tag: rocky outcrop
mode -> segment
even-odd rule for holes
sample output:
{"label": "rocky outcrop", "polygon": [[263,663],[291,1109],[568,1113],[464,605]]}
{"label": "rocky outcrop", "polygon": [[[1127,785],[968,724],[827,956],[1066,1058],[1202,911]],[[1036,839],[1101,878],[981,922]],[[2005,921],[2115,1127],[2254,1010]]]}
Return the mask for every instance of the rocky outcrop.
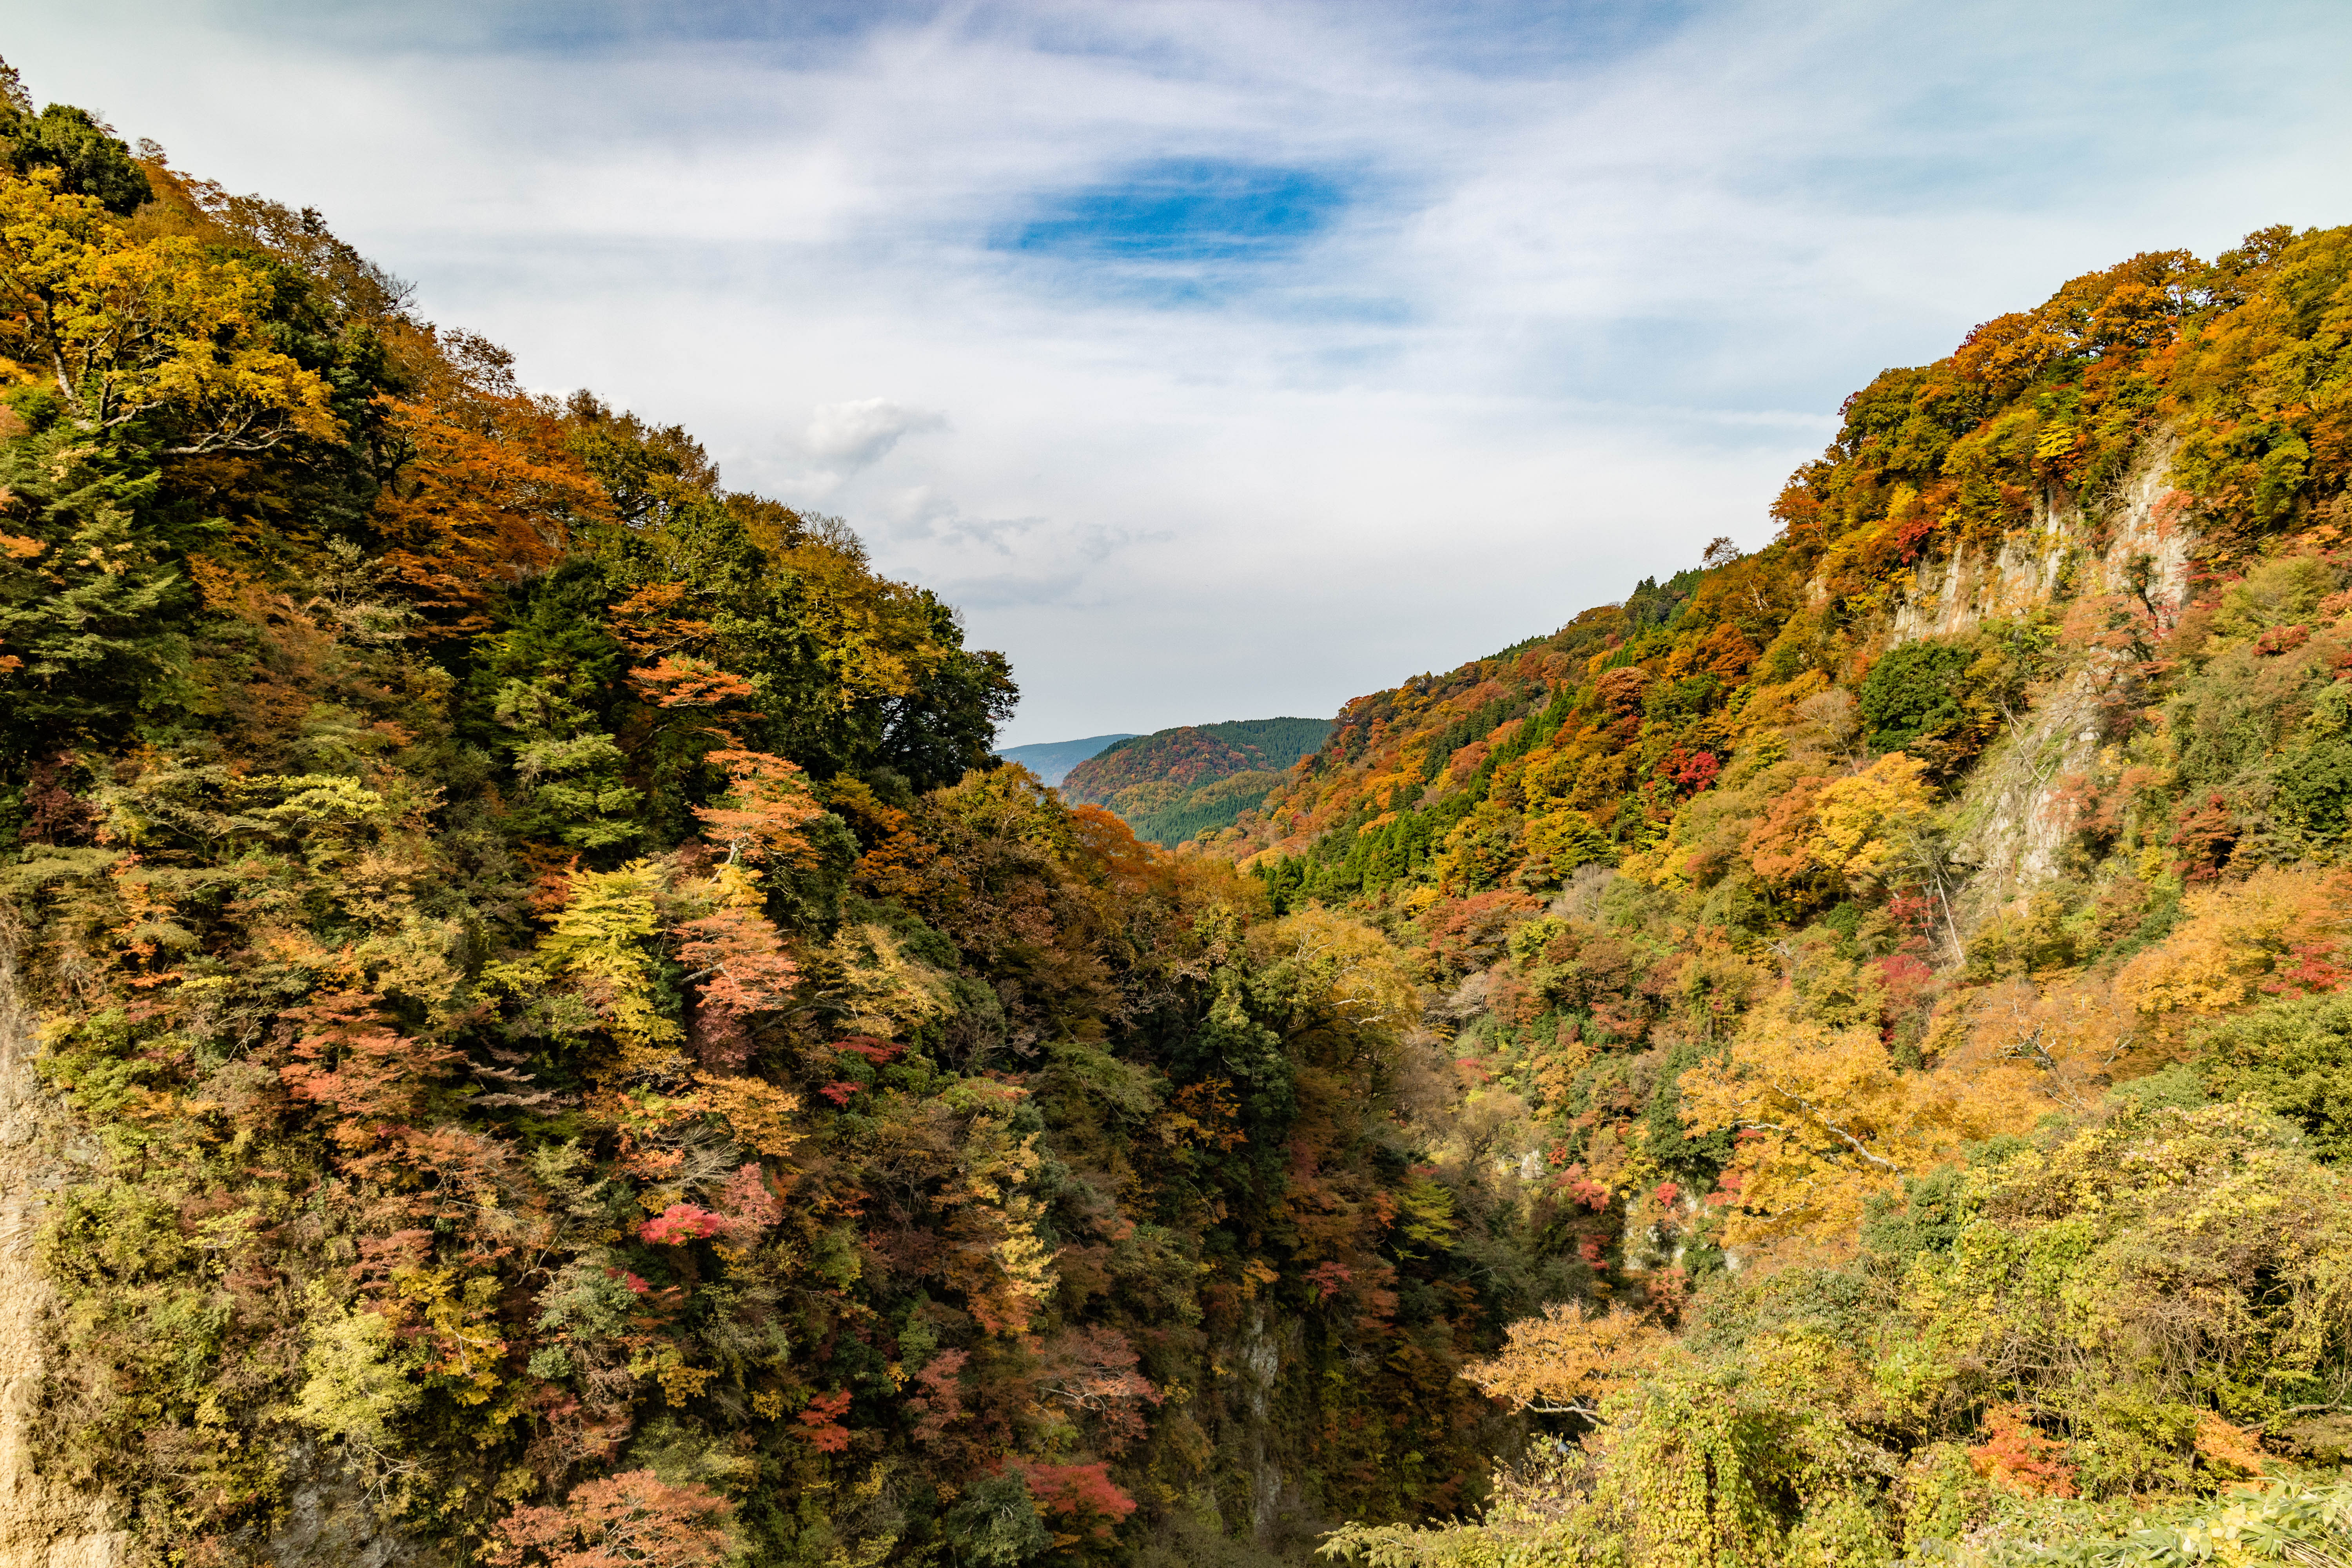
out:
{"label": "rocky outcrop", "polygon": [[1249,1485],[1249,1515],[1253,1538],[1262,1546],[1273,1544],[1288,1518],[1306,1512],[1306,1502],[1294,1476],[1286,1471],[1279,1448],[1276,1410],[1283,1378],[1303,1358],[1303,1328],[1295,1319],[1276,1321],[1263,1300],[1255,1305],[1245,1324],[1233,1371],[1240,1377],[1240,1411],[1244,1424],[1242,1456]]}
{"label": "rocky outcrop", "polygon": [[34,1241],[44,1195],[59,1181],[67,1124],[60,1107],[40,1091],[32,1073],[33,1028],[18,1004],[12,971],[0,955],[0,1568],[113,1568],[125,1561],[128,1535],[114,1526],[103,1500],[82,1494],[43,1473],[32,1444],[44,1368],[44,1328],[54,1300],[36,1259]]}
{"label": "rocky outcrop", "polygon": [[305,1444],[288,1455],[284,1510],[262,1549],[268,1560],[282,1568],[445,1568],[447,1555],[383,1521],[354,1478],[315,1445]]}
{"label": "rocky outcrop", "polygon": [[1988,621],[2015,616],[2037,606],[2080,595],[2132,594],[2164,612],[2177,611],[2186,593],[2194,533],[2184,522],[2185,507],[2169,484],[2169,470],[2179,444],[2177,437],[2166,431],[2148,438],[2114,494],[2087,508],[2079,500],[2046,493],[2037,499],[2032,527],[2015,531],[1991,553],[1973,545],[1919,569],[1916,585],[1892,614],[1893,642],[1961,635]]}
{"label": "rocky outcrop", "polygon": [[2012,732],[1994,742],[1968,779],[1957,805],[1956,860],[1969,871],[1965,893],[1957,900],[1959,923],[1968,930],[2059,874],[2063,848],[2074,829],[2074,816],[2058,795],[2068,778],[2088,772],[2103,741],[2116,672],[2110,662],[2094,656],[2040,700]]}
{"label": "rocky outcrop", "polygon": [[[1917,586],[1893,614],[1893,641],[1965,634],[1980,625],[2065,599],[2118,594],[2142,601],[2161,625],[2177,616],[2186,597],[2194,533],[2186,524],[2183,500],[2168,483],[2179,438],[2166,432],[2148,439],[2115,493],[2093,508],[2046,494],[2037,505],[2032,528],[2018,531],[1994,552],[1969,549],[1920,573]],[[1956,858],[1971,871],[1960,909],[1961,924],[1971,926],[2056,875],[2074,822],[2060,795],[2069,778],[2090,770],[2129,671],[2126,657],[2103,648],[2062,649],[2063,673],[1979,760],[1957,803]]]}

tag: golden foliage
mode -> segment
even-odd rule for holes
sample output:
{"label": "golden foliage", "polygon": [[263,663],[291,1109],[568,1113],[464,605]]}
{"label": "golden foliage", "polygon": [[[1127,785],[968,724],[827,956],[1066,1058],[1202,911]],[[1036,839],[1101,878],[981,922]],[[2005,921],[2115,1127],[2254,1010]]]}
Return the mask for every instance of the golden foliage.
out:
{"label": "golden foliage", "polygon": [[1253,938],[1253,947],[1270,957],[1287,957],[1307,968],[1321,981],[1328,1005],[1342,1020],[1358,1026],[1401,1027],[1418,1017],[1421,1006],[1419,992],[1403,953],[1375,928],[1346,914],[1318,907],[1284,918]]}
{"label": "golden foliage", "polygon": [[1541,1316],[1519,1321],[1507,1328],[1506,1347],[1496,1357],[1466,1364],[1460,1374],[1491,1397],[1507,1401],[1513,1408],[1546,1414],[1596,1414],[1601,1398],[1631,1381],[1673,1342],[1667,1332],[1614,1303],[1604,1312],[1570,1301],[1548,1307]]}
{"label": "golden foliage", "polygon": [[710,1077],[698,1079],[697,1088],[709,1110],[725,1119],[739,1142],[762,1154],[777,1157],[788,1156],[804,1136],[794,1126],[803,1107],[802,1096],[751,1077]]}
{"label": "golden foliage", "polygon": [[2203,1015],[2247,1005],[2265,992],[2294,989],[2293,968],[2299,955],[2333,952],[2352,921],[2352,874],[2318,875],[2288,868],[2263,867],[2241,882],[2199,889],[2186,896],[2186,921],[2164,943],[2127,962],[2117,977],[2118,991],[2141,1015],[2153,1018],[2173,1014]]}
{"label": "golden foliage", "polygon": [[1890,869],[1905,836],[1925,825],[1933,809],[1934,791],[1925,781],[1925,765],[1899,751],[1881,757],[1864,772],[1824,786],[1813,809],[1814,828],[1810,846],[1814,859],[1851,883],[1880,881]]}
{"label": "golden foliage", "polygon": [[838,932],[824,951],[841,978],[828,992],[825,999],[840,1010],[842,1023],[852,1031],[890,1039],[947,1010],[946,984],[937,973],[906,954],[901,944],[885,927],[870,923]]}
{"label": "golden foliage", "polygon": [[552,928],[539,944],[539,959],[552,973],[568,978],[622,1048],[604,1071],[608,1080],[621,1082],[678,1070],[685,1064],[677,1048],[684,1031],[660,1008],[656,961],[649,945],[660,929],[656,901],[667,891],[666,876],[655,862],[638,858],[612,872],[573,871],[566,874],[567,897]]}
{"label": "golden foliage", "polygon": [[37,168],[26,176],[0,174],[0,340],[13,356],[46,367],[61,398],[92,428],[112,427],[167,411],[180,430],[169,450],[179,454],[264,449],[295,435],[331,440],[338,431],[324,380],[271,345],[264,318],[275,289],[268,269],[245,258],[215,257],[191,238],[172,234],[133,245],[93,198],[61,192],[57,171]]}
{"label": "golden foliage", "polygon": [[1681,1079],[1685,1122],[1694,1133],[1734,1131],[1738,1144],[1723,1183],[1738,1195],[1724,1231],[1731,1245],[1789,1237],[1824,1245],[1851,1232],[1869,1197],[1954,1156],[1964,1143],[2028,1128],[2051,1105],[2037,1068],[2015,1060],[1949,1063],[1927,1070],[1898,1068],[1874,1027],[1832,1027],[1801,1016],[1793,994],[1783,989],[1751,1013],[1726,1059],[1690,1068]]}
{"label": "golden foliage", "polygon": [[805,623],[815,635],[823,659],[840,684],[844,706],[864,699],[901,696],[916,689],[942,653],[928,634],[929,596],[911,585],[878,577],[870,569],[862,545],[837,520],[817,519],[815,528],[794,537],[772,552],[797,579]]}

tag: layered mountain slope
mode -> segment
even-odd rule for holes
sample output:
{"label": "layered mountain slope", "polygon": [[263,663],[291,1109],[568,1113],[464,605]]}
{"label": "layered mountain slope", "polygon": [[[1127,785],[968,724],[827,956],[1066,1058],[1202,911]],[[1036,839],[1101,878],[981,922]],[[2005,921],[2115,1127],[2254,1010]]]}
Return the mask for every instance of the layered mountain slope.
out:
{"label": "layered mountain slope", "polygon": [[[2084,1561],[2188,1561],[2229,1528],[2342,1555],[2352,1498],[2324,1479],[2352,1450],[2352,1016],[2344,999],[2352,849],[2352,232],[2271,230],[2211,263],[2163,252],[2074,280],[2043,306],[1987,323],[1937,364],[1885,373],[1848,402],[1839,439],[1779,498],[1780,537],[1752,556],[1729,551],[1491,658],[1350,702],[1324,749],[1213,849],[1246,864],[1282,906],[1349,909],[1422,954],[1466,1091],[1529,1180],[1622,1217],[1606,1289],[1514,1329],[1512,1349],[1471,1375],[1573,1437],[1499,1475],[1496,1508],[1475,1529],[1348,1531],[1332,1550],[1374,1563],[1883,1562],[1968,1535],[1967,1561],[2030,1561],[2055,1535]],[[2258,1475],[2275,1479],[2233,1526],[2212,1494]]]}
{"label": "layered mountain slope", "polygon": [[1029,768],[1044,784],[1058,785],[1071,769],[1115,742],[1135,738],[1130,732],[1118,732],[1062,742],[1042,742],[999,749],[994,755]]}
{"label": "layered mountain slope", "polygon": [[1297,717],[1174,728],[1122,741],[1072,769],[1062,784],[1065,795],[1071,799],[1105,805],[1128,822],[1141,838],[1171,847],[1201,834],[1223,830],[1262,802],[1297,761],[1314,751],[1331,729],[1328,721]]}
{"label": "layered mountain slope", "polygon": [[[1987,324],[1951,360],[1886,374],[1849,401],[1841,439],[1780,497],[1781,538],[1750,557],[1721,546],[1709,562],[1488,659],[1350,702],[1324,748],[1223,846],[1287,887],[1354,896],[1556,887],[1580,864],[1671,851],[1677,812],[1717,784],[1748,733],[1790,731],[1795,708],[1826,691],[1843,691],[1872,755],[1905,748],[1937,783],[1957,781],[2028,706],[2129,651],[2145,666],[2171,651],[2192,586],[2257,567],[2288,538],[2323,555],[2335,538],[2331,476],[2343,459],[2331,379],[2338,322],[2327,291],[2339,238],[2267,231],[2211,267],[2168,252],[2078,280],[2042,309]],[[2097,714],[2101,739],[2117,740],[2155,721],[2129,710],[2118,666]],[[1723,880],[1712,860],[1695,868],[1709,888]]]}

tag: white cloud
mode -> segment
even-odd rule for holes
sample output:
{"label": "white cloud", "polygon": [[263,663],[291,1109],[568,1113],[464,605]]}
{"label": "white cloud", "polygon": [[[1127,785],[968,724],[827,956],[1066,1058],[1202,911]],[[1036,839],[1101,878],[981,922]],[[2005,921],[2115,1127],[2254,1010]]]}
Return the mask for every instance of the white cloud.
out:
{"label": "white cloud", "polygon": [[799,441],[800,450],[836,471],[854,474],[874,465],[907,435],[934,432],[948,428],[944,414],[908,407],[877,396],[818,406]]}
{"label": "white cloud", "polygon": [[[872,539],[878,564],[963,602],[975,640],[1008,650],[1026,692],[1015,742],[1276,712],[1328,712],[1348,697],[1500,647],[1690,560],[1717,533],[1759,544],[1780,479],[1823,443],[1839,399],[1881,368],[1944,353],[1969,325],[2137,250],[2185,245],[2210,253],[2257,225],[2352,220],[2352,15],[2336,0],[2283,0],[2236,9],[2138,0],[1874,0],[1431,6],[1402,0],[1025,0],[854,8],[854,26],[787,35],[688,36],[669,8],[184,6],[93,0],[13,18],[8,49],[37,94],[100,108],[195,171],[306,205],[420,289],[428,312],[508,342],[532,384],[578,384],[701,433],[734,482],[845,514]],[[1349,183],[1357,203],[1291,260],[1207,279],[1189,301],[1119,272],[991,248],[1055,195],[1171,157],[1312,167]],[[709,15],[801,17],[792,6]]]}
{"label": "white cloud", "polygon": [[878,396],[816,405],[804,427],[789,439],[791,447],[808,465],[790,487],[799,493],[794,499],[825,500],[836,492],[843,483],[879,463],[905,437],[947,430],[947,416],[936,411],[912,408]]}

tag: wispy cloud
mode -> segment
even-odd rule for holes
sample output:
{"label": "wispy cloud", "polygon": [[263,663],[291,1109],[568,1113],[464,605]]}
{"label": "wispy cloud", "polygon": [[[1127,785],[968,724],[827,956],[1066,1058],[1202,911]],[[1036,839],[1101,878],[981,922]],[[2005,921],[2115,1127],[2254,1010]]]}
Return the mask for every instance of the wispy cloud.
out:
{"label": "wispy cloud", "polygon": [[975,638],[1011,652],[1026,692],[1016,741],[1333,706],[1351,694],[1498,647],[1688,560],[1716,533],[1758,543],[1780,479],[1820,447],[1839,398],[1883,366],[1943,353],[1969,324],[2139,248],[2221,247],[2257,225],[2352,220],[2352,15],[2336,0],[2277,0],[2236,9],[2147,0],[1420,4],[1406,0],[1024,0],[780,5],[143,4],[89,0],[12,18],[7,49],[39,93],[93,105],[214,178],[321,207],[343,232],[421,287],[426,310],[508,342],[533,384],[578,384],[704,433],[730,479],[849,516],[887,568],[960,596]]}
{"label": "wispy cloud", "polygon": [[973,516],[926,484],[874,495],[863,513],[869,536],[888,553],[901,556],[919,548],[926,568],[923,583],[960,605],[974,611],[1045,610],[1065,615],[1090,610],[1116,612],[1118,595],[1107,600],[1096,570],[1123,552],[1171,543],[1171,534],[1143,534],[1079,520],[1042,516]]}

